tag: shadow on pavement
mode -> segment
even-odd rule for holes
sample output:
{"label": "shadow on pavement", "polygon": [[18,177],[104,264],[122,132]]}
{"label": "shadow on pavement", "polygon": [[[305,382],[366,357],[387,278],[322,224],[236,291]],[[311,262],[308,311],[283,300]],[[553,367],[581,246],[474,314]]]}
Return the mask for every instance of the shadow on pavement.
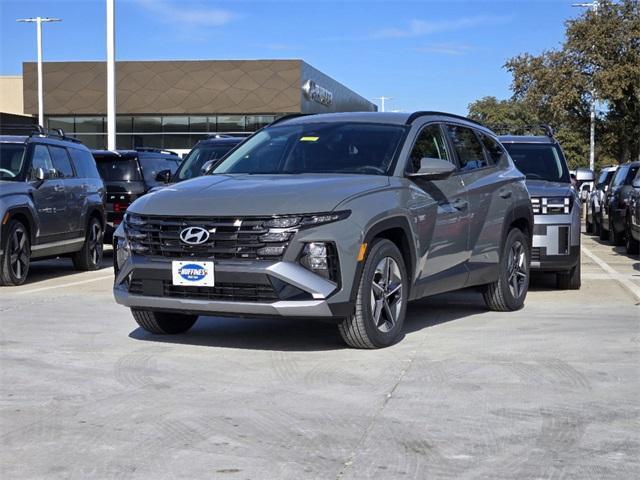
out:
{"label": "shadow on pavement", "polygon": [[[317,351],[340,350],[347,348],[341,339],[336,325],[312,320],[269,318],[260,319],[213,317],[200,317],[197,323],[188,333],[181,335],[155,335],[138,328],[131,332],[129,337],[137,340],[163,343],[257,350],[292,351]],[[487,311],[481,295],[471,289],[436,296],[410,303],[408,307],[403,333],[413,332]]]}
{"label": "shadow on pavement", "polygon": [[[28,276],[24,285],[28,285],[48,280],[75,274],[83,272],[74,268],[71,258],[65,257],[58,257],[56,258],[41,260],[35,260],[30,264]],[[101,269],[104,269],[113,266],[112,250],[105,249]]]}

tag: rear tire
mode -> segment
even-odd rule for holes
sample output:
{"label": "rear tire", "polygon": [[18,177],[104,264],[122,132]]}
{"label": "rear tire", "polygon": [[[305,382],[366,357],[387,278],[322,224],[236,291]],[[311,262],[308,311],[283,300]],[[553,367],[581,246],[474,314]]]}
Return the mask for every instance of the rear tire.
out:
{"label": "rear tire", "polygon": [[103,254],[103,242],[104,230],[100,221],[96,218],[92,217],[89,222],[85,236],[85,241],[81,250],[73,254],[72,259],[74,267],[78,270],[89,271],[98,270],[101,266]]}
{"label": "rear tire", "polygon": [[576,290],[580,289],[581,285],[581,259],[579,255],[577,264],[571,269],[565,272],[558,272],[556,275],[556,285],[557,289],[564,290]]}
{"label": "rear tire", "polygon": [[601,227],[597,217],[596,216],[595,209],[594,207],[592,214],[593,224],[594,228],[593,231],[594,235],[599,236],[601,231]]}
{"label": "rear tire", "polygon": [[131,311],[134,318],[140,327],[151,333],[158,334],[177,334],[187,332],[196,322],[199,316],[195,315],[174,314],[165,312],[161,312],[137,309],[132,308]]}
{"label": "rear tire", "polygon": [[625,241],[626,252],[631,255],[637,255],[640,250],[640,242],[633,237],[631,219],[630,215],[627,215],[625,231],[624,233]]}
{"label": "rear tire", "polygon": [[513,311],[522,308],[527,294],[529,285],[530,249],[528,240],[522,231],[518,229],[512,229],[506,238],[500,258],[498,280],[486,286],[483,295],[487,307],[494,311]]}
{"label": "rear tire", "polygon": [[624,232],[616,232],[614,225],[613,218],[610,214],[609,221],[609,238],[611,243],[615,246],[620,246],[624,244]]}
{"label": "rear tire", "polygon": [[386,239],[379,239],[373,243],[365,261],[360,280],[354,313],[342,321],[338,326],[340,334],[346,344],[353,348],[370,349],[386,347],[395,343],[401,333],[405,316],[408,297],[408,276],[402,255],[394,243]]}
{"label": "rear tire", "polygon": [[603,241],[604,241],[608,240],[609,236],[609,232],[604,228],[604,221],[602,215],[600,216],[599,229],[599,239]]}
{"label": "rear tire", "polygon": [[6,230],[7,233],[2,240],[2,250],[4,253],[0,259],[0,285],[5,286],[18,286],[24,284],[28,274],[30,263],[30,239],[28,230],[23,223],[18,220],[10,220]]}
{"label": "rear tire", "polygon": [[592,219],[590,223],[590,220],[589,222],[588,215],[585,215],[585,233],[592,234],[594,229],[594,221],[593,216],[590,218]]}

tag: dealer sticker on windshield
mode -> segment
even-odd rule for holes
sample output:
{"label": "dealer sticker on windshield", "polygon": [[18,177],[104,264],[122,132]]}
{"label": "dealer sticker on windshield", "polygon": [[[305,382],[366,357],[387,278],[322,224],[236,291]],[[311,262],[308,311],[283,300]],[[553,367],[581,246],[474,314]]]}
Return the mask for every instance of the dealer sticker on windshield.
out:
{"label": "dealer sticker on windshield", "polygon": [[203,286],[214,287],[214,262],[186,261],[172,261],[173,285],[186,286]]}

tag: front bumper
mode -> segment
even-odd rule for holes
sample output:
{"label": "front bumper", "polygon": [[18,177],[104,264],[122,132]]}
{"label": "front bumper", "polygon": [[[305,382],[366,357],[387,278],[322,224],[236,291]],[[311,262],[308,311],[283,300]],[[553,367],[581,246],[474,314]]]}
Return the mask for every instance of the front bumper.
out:
{"label": "front bumper", "polygon": [[534,215],[534,232],[532,242],[532,248],[531,269],[550,272],[565,271],[574,267],[580,260],[580,232],[581,224],[579,210],[567,215]]}

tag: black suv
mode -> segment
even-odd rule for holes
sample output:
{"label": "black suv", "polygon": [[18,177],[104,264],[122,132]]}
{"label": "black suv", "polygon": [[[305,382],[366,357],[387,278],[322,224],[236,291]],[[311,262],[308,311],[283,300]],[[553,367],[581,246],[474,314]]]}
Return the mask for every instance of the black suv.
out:
{"label": "black suv", "polygon": [[622,245],[625,241],[625,228],[630,211],[630,198],[633,191],[634,191],[633,182],[640,167],[640,161],[627,163],[619,166],[614,177],[610,187],[606,193],[603,206],[601,209],[601,229],[600,238],[604,240],[608,238],[614,245]]}
{"label": "black suv", "polygon": [[146,193],[152,188],[166,183],[167,176],[174,175],[180,163],[180,157],[175,153],[170,151],[151,148],[140,148],[133,150],[92,150],[100,174],[105,183],[107,195],[106,202],[107,228],[106,226],[105,242],[110,243],[114,229],[119,225],[128,206],[135,200]]}
{"label": "black suv", "polygon": [[232,149],[244,140],[245,138],[220,135],[211,135],[209,138],[199,141],[187,155],[182,162],[175,174],[167,177],[167,183],[174,183],[197,177],[207,172]]}
{"label": "black suv", "polygon": [[99,268],[102,260],[102,244],[105,221],[103,204],[105,196],[105,189],[90,151],[79,141],[66,137],[62,131],[49,131],[37,126],[35,132],[21,136],[0,135],[0,285],[19,285],[25,283],[31,260],[66,255],[71,256],[75,268],[83,270],[94,270]]}

